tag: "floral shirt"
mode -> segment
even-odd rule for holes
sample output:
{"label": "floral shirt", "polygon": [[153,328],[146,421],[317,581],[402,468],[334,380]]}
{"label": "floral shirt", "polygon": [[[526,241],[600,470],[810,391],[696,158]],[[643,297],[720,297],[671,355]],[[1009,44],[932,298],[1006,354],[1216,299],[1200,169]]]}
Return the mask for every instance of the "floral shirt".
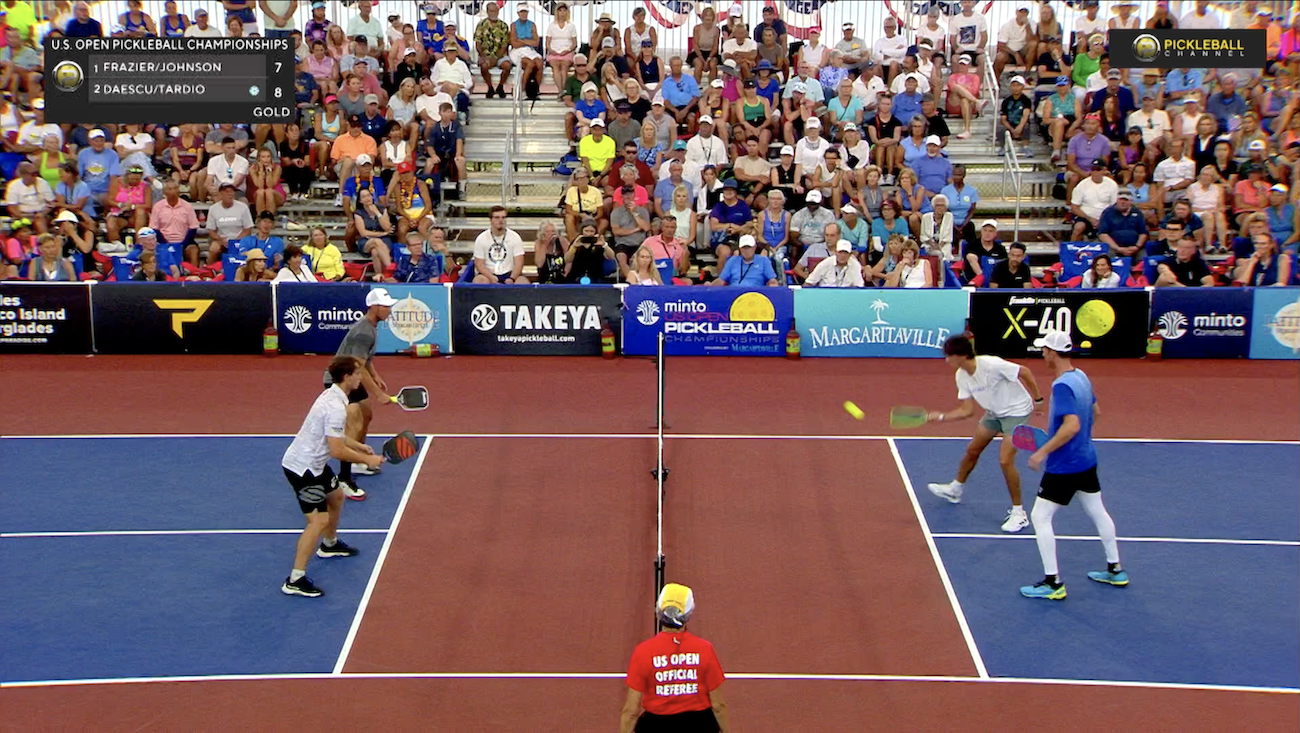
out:
{"label": "floral shirt", "polygon": [[509,28],[505,22],[498,20],[494,21],[490,19],[481,22],[475,30],[474,39],[475,44],[482,49],[483,53],[489,56],[501,56],[505,53],[509,35]]}

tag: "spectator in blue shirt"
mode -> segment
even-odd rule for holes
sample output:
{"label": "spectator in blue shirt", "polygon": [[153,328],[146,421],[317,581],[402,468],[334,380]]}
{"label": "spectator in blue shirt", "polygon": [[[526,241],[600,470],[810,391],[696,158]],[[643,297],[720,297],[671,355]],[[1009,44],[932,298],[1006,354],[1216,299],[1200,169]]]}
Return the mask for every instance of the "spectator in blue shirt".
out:
{"label": "spectator in blue shirt", "polygon": [[316,97],[319,90],[319,86],[312,74],[301,67],[295,74],[295,103],[299,105],[310,105],[317,101]]}
{"label": "spectator in blue shirt", "polygon": [[113,149],[106,146],[106,137],[103,130],[95,129],[90,131],[88,136],[90,147],[80,150],[77,157],[78,171],[81,178],[89,188],[95,202],[102,205],[103,199],[109,189],[112,179],[121,175],[119,155]]}
{"label": "spectator in blue shirt", "polygon": [[90,17],[90,8],[88,2],[76,2],[73,8],[74,17],[69,21],[63,30],[64,36],[72,38],[79,38],[102,37],[103,33],[102,25],[96,20]]}
{"label": "spectator in blue shirt", "polygon": [[1189,94],[1200,95],[1204,75],[1200,69],[1180,68],[1169,71],[1165,76],[1164,82],[1165,100],[1166,108],[1180,101]]}
{"label": "spectator in blue shirt", "polygon": [[1239,118],[1247,112],[1247,106],[1245,100],[1236,93],[1236,77],[1231,74],[1225,74],[1220,81],[1220,93],[1212,95],[1206,100],[1205,113],[1214,117],[1218,124],[1218,129],[1228,131],[1233,129],[1230,122],[1234,117]]}
{"label": "spectator in blue shirt", "polygon": [[230,254],[237,257],[253,249],[260,249],[268,260],[268,269],[277,269],[283,260],[284,244],[282,237],[270,235],[275,223],[274,215],[268,212],[261,212],[256,219],[254,232],[239,240]]}
{"label": "spectator in blue shirt", "polygon": [[158,247],[157,233],[153,228],[145,227],[137,231],[137,240],[136,245],[124,258],[129,261],[139,262],[141,255],[146,252],[155,254],[158,269],[166,274],[177,278],[181,276],[179,265],[174,258],[170,249]]}
{"label": "spectator in blue shirt", "polygon": [[425,253],[423,236],[417,229],[407,233],[407,256],[399,259],[394,274],[388,281],[399,283],[437,283],[444,269],[444,255],[440,252]]}
{"label": "spectator in blue shirt", "polygon": [[756,241],[752,235],[745,234],[740,237],[739,246],[739,255],[728,259],[719,277],[708,284],[716,286],[756,287],[773,287],[777,285],[776,275],[770,257],[755,257]]}
{"label": "spectator in blue shirt", "polygon": [[1099,219],[1097,230],[1099,240],[1107,244],[1115,255],[1132,258],[1134,264],[1141,262],[1144,257],[1146,240],[1148,236],[1147,226],[1143,214],[1133,206],[1133,192],[1126,188],[1119,190],[1114,204],[1104,209]]}
{"label": "spectator in blue shirt", "polygon": [[693,76],[683,73],[683,62],[680,56],[674,56],[669,63],[670,70],[660,87],[658,96],[664,100],[665,111],[671,115],[679,125],[687,124],[689,117],[693,115],[700,96],[700,91],[697,83]]}
{"label": "spectator in blue shirt", "polygon": [[1129,114],[1137,108],[1132,91],[1121,85],[1122,72],[1118,69],[1111,69],[1107,74],[1105,87],[1094,94],[1090,108],[1093,112],[1102,110],[1105,100],[1113,96],[1117,100],[1119,120],[1126,120]]}
{"label": "spectator in blue shirt", "polygon": [[787,28],[783,21],[778,18],[774,6],[765,6],[762,11],[763,21],[755,26],[752,37],[755,42],[761,45],[762,41],[762,32],[767,28],[772,28],[776,37],[777,45],[784,49],[788,43]]}
{"label": "spectator in blue shirt", "polygon": [[432,55],[436,49],[440,48],[444,32],[443,23],[436,14],[436,6],[430,2],[426,8],[426,18],[418,21],[415,29],[417,36],[428,53]]}
{"label": "spectator in blue shirt", "polygon": [[951,174],[952,183],[947,185],[940,191],[948,201],[948,208],[953,217],[953,229],[955,241],[972,241],[977,238],[972,220],[979,197],[975,188],[964,184],[966,169],[964,165],[958,164],[953,167]]}
{"label": "spectator in blue shirt", "polygon": [[917,176],[917,181],[931,196],[943,190],[947,185],[952,175],[953,167],[950,161],[942,154],[941,139],[936,135],[931,135],[926,138],[926,155],[916,160],[912,167]]}
{"label": "spectator in blue shirt", "polygon": [[921,115],[921,108],[922,96],[918,89],[918,84],[915,75],[908,75],[904,81],[904,92],[894,95],[892,113],[894,117],[909,124],[914,116]]}

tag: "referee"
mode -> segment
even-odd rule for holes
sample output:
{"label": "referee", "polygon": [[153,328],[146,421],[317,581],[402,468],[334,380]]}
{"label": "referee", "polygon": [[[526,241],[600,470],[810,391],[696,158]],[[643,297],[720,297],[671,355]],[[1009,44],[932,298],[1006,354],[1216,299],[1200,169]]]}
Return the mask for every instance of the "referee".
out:
{"label": "referee", "polygon": [[656,602],[656,613],[664,630],[636,646],[631,658],[626,679],[628,694],[621,712],[619,733],[669,733],[724,733],[729,729],[727,709],[719,689],[725,678],[710,642],[686,632],[685,626],[695,607],[691,588],[678,584],[666,584]]}
{"label": "referee", "polygon": [[[385,382],[374,367],[373,359],[376,351],[378,323],[387,319],[396,300],[383,287],[369,290],[365,300],[366,312],[346,333],[336,353],[336,357],[350,356],[359,359],[364,365],[360,375],[360,386],[348,391],[346,436],[364,445],[373,415],[373,398],[385,405],[391,401]],[[372,475],[378,472],[377,468],[359,462],[354,466],[351,461],[340,461],[339,486],[346,498],[354,500],[365,500],[366,492],[355,485],[352,476],[354,468],[360,475]],[[331,383],[331,376],[326,372],[324,382],[327,389]]]}
{"label": "referee", "polygon": [[1086,574],[1092,580],[1114,586],[1126,586],[1129,581],[1128,574],[1120,567],[1115,525],[1103,504],[1097,470],[1097,458],[1091,432],[1099,410],[1090,380],[1082,371],[1074,368],[1071,361],[1072,344],[1068,331],[1051,331],[1034,343],[1041,351],[1046,364],[1055,376],[1051,389],[1048,441],[1029,457],[1029,467],[1036,470],[1045,463],[1045,468],[1031,516],[1045,575],[1042,581],[1032,586],[1021,587],[1021,594],[1032,599],[1063,600],[1067,591],[1058,573],[1055,538],[1052,522],[1054,514],[1061,508],[1069,505],[1076,492],[1084,510],[1093,521],[1103,545],[1107,563],[1106,571],[1091,571]]}
{"label": "referee", "polygon": [[305,576],[306,564],[313,550],[322,558],[354,556],[358,551],[336,537],[343,500],[338,481],[328,463],[331,457],[341,460],[346,465],[353,461],[376,467],[382,460],[370,447],[346,437],[344,430],[348,408],[348,393],[359,388],[365,371],[362,362],[354,357],[334,357],[329,366],[330,387],[316,399],[297,434],[281,460],[284,473],[295,493],[306,522],[305,528],[298,540],[292,571],[281,587],[283,594],[310,597],[322,596],[322,592]]}

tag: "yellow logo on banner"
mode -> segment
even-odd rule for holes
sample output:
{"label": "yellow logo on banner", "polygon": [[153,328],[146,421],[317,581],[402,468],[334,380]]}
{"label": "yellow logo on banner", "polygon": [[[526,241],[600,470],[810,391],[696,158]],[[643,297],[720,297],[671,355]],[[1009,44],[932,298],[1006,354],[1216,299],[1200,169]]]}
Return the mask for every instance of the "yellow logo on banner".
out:
{"label": "yellow logo on banner", "polygon": [[174,311],[171,318],[172,329],[179,337],[184,338],[184,325],[188,323],[194,323],[200,320],[215,301],[209,299],[156,299],[152,302],[163,311]]}
{"label": "yellow logo on banner", "polygon": [[760,293],[750,292],[738,296],[733,302],[729,311],[729,320],[736,322],[772,322],[776,319],[774,306],[768,298]]}

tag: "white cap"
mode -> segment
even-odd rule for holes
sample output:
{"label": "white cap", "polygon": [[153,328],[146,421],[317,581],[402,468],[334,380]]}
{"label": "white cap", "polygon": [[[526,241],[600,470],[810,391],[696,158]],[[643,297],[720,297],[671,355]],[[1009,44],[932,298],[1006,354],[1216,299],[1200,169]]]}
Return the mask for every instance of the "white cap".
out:
{"label": "white cap", "polygon": [[982,222],[981,228],[985,227],[989,227],[998,228],[998,222],[993,219],[987,219]]}
{"label": "white cap", "polygon": [[1248,144],[1248,149],[1252,151],[1262,151],[1267,149],[1267,145],[1264,140],[1259,139],[1255,139]]}
{"label": "white cap", "polygon": [[807,193],[806,198],[806,202],[817,203],[821,203],[823,199],[822,194],[817,190],[812,190]]}
{"label": "white cap", "polygon": [[780,155],[794,155],[795,151],[793,146],[788,145],[784,145],[780,150]]}
{"label": "white cap", "polygon": [[38,98],[32,101],[32,105],[34,109],[41,110],[45,109],[45,100],[42,98]]}
{"label": "white cap", "polygon": [[78,220],[77,216],[69,210],[64,210],[57,215],[54,220],[56,223],[61,222],[77,222]]}
{"label": "white cap", "polygon": [[1054,330],[1049,332],[1044,336],[1034,340],[1034,346],[1041,349],[1049,349],[1056,352],[1069,354],[1073,349],[1070,334],[1065,331]]}
{"label": "white cap", "polygon": [[594,118],[589,124],[590,127],[605,127],[605,123],[603,119],[599,118]]}
{"label": "white cap", "polygon": [[710,83],[711,88],[723,88],[724,84],[723,80],[719,79],[713,79]]}
{"label": "white cap", "polygon": [[741,17],[743,14],[743,10],[739,4],[735,4],[729,9],[728,14],[731,17]]}
{"label": "white cap", "polygon": [[858,214],[857,209],[850,204],[845,204],[841,209],[841,214]]}
{"label": "white cap", "polygon": [[708,124],[712,125],[714,121],[710,115],[702,115],[698,120],[698,124]]}
{"label": "white cap", "polygon": [[396,304],[397,301],[389,295],[387,289],[381,288],[377,288],[369,291],[365,300],[366,307],[377,306],[385,306],[390,307]]}
{"label": "white cap", "polygon": [[1024,77],[1020,75],[1016,75],[1010,79],[1010,83],[1019,83],[1023,85],[1027,83]]}
{"label": "white cap", "polygon": [[942,146],[942,141],[940,137],[936,135],[929,135],[925,140],[925,145],[931,145]]}
{"label": "white cap", "polygon": [[356,165],[360,165],[369,164],[373,163],[373,158],[369,155],[364,153],[356,157],[355,161]]}
{"label": "white cap", "polygon": [[105,132],[100,129],[94,129],[89,132],[88,137],[90,139],[95,139],[97,138],[102,139],[106,137]]}
{"label": "white cap", "polygon": [[820,119],[816,117],[811,117],[805,124],[806,129],[810,128],[819,129],[821,125]]}
{"label": "white cap", "polygon": [[852,244],[848,240],[840,239],[837,243],[835,248],[836,252],[852,252]]}
{"label": "white cap", "polygon": [[1270,191],[1274,192],[1278,192],[1286,195],[1289,191],[1288,187],[1284,184],[1280,183],[1275,183],[1270,187]]}
{"label": "white cap", "polygon": [[756,240],[754,236],[746,234],[741,236],[739,239],[739,248],[748,247],[756,247]]}

